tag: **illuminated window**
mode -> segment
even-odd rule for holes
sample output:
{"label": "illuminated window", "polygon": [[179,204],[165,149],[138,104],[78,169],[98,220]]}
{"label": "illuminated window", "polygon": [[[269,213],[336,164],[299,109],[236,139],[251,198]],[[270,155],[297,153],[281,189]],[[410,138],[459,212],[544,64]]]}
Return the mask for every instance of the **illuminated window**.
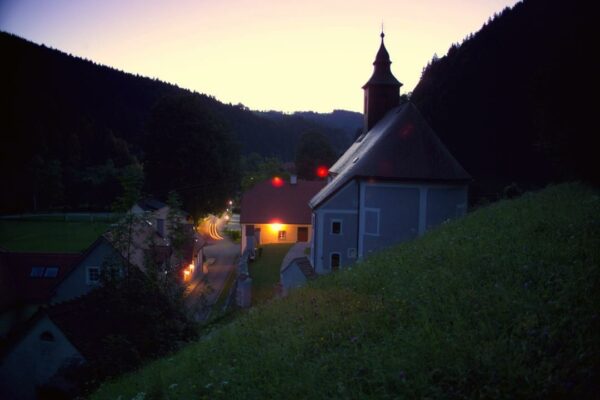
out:
{"label": "illuminated window", "polygon": [[335,234],[337,235],[342,234],[342,222],[339,220],[332,220],[331,225],[331,234]]}
{"label": "illuminated window", "polygon": [[98,267],[87,267],[87,271],[86,280],[87,284],[95,284],[99,282],[100,278],[100,268]]}
{"label": "illuminated window", "polygon": [[278,231],[278,240],[281,241],[285,241],[286,239],[286,232],[285,230],[282,230]]}

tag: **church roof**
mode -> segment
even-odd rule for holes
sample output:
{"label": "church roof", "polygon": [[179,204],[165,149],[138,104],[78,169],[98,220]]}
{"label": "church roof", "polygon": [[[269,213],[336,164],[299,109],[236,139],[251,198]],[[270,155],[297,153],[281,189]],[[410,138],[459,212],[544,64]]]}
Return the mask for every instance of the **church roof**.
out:
{"label": "church roof", "polygon": [[358,138],[330,169],[333,180],[310,200],[309,204],[313,209],[355,177],[386,179],[391,180],[414,181],[465,182],[471,179],[469,175],[449,152],[413,104],[409,102],[391,110],[365,135]]}
{"label": "church roof", "polygon": [[363,87],[363,89],[371,85],[391,85],[401,87],[402,83],[398,81],[392,73],[390,67],[391,63],[389,54],[384,43],[384,34],[382,31],[381,36],[381,43],[374,62],[374,70],[372,75],[368,82]]}

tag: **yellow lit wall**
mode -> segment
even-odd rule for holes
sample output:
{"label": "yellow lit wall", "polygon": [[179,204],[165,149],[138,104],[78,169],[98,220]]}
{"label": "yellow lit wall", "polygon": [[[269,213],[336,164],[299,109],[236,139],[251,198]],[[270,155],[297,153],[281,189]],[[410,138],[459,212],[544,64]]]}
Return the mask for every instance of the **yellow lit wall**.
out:
{"label": "yellow lit wall", "polygon": [[[254,229],[260,229],[260,244],[283,243],[293,243],[298,241],[297,233],[299,227],[304,227],[308,228],[307,240],[310,241],[312,230],[311,225],[287,224],[277,224],[279,226],[274,226],[275,224],[254,224]],[[246,224],[242,224],[242,249],[244,249],[246,244],[246,238],[245,234],[246,230]],[[286,230],[286,240],[278,240],[278,230]]]}

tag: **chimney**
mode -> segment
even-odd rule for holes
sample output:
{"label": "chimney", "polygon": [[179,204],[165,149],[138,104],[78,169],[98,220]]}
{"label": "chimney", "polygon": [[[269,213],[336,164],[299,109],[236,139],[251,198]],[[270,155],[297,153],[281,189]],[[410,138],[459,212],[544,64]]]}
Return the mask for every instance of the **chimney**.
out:
{"label": "chimney", "polygon": [[297,183],[297,175],[293,174],[291,175],[290,176],[290,184],[292,185],[296,185]]}

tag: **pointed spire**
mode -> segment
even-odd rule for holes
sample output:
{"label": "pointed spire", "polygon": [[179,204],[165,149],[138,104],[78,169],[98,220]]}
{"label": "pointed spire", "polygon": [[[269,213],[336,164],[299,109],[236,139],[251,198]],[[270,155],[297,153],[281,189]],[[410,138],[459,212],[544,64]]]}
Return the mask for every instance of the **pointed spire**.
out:
{"label": "pointed spire", "polygon": [[393,75],[390,68],[391,62],[389,54],[385,46],[384,40],[385,34],[383,30],[383,24],[380,36],[381,38],[381,43],[373,64],[375,66],[373,74],[367,83],[362,87],[364,88],[370,84],[379,84],[396,85],[403,86]]}
{"label": "pointed spire", "polygon": [[363,87],[365,93],[364,116],[364,132],[368,131],[391,109],[398,106],[400,99],[399,94],[402,83],[395,78],[391,71],[391,63],[389,54],[385,46],[384,39],[385,35],[382,23],[382,30],[380,34],[381,42],[380,46],[373,63],[374,67],[373,73],[370,79]]}

